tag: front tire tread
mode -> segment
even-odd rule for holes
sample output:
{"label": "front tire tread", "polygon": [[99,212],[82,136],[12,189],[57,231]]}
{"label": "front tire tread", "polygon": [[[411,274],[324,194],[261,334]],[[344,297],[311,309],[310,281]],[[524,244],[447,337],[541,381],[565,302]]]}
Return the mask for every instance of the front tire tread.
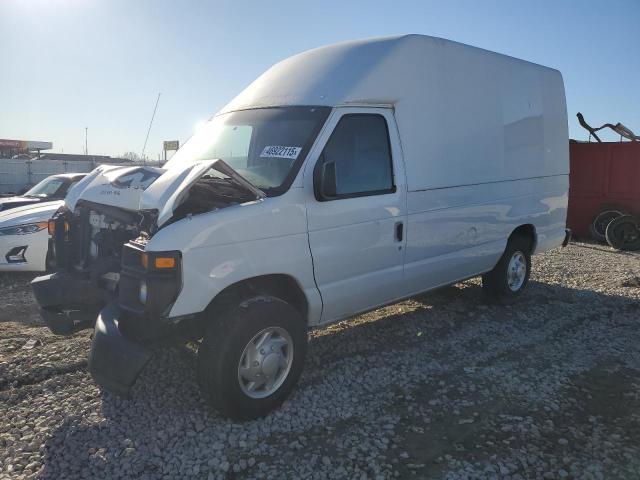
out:
{"label": "front tire tread", "polygon": [[[198,352],[197,378],[203,395],[210,404],[224,416],[237,420],[248,420],[264,416],[281,404],[293,389],[302,371],[307,348],[307,339],[306,324],[303,317],[293,306],[278,298],[269,296],[260,295],[247,300],[218,314],[208,327]],[[292,366],[284,383],[270,396],[262,398],[252,398],[246,395],[240,387],[237,374],[238,364],[244,348],[257,332],[276,325],[288,331],[294,342],[294,356]]]}

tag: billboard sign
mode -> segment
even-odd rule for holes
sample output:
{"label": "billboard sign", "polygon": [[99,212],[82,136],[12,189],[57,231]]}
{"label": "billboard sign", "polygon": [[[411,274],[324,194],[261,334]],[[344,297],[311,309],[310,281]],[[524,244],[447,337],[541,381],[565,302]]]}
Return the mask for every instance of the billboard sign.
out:
{"label": "billboard sign", "polygon": [[163,149],[166,151],[177,151],[179,148],[179,142],[180,141],[177,140],[173,141],[164,141],[163,144]]}

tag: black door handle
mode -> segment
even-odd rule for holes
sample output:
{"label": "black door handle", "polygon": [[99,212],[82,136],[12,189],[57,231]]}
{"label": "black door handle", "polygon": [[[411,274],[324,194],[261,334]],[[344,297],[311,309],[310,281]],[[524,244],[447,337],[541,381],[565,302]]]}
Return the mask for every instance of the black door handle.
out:
{"label": "black door handle", "polygon": [[395,225],[395,235],[396,241],[401,242],[403,239],[403,222],[397,222]]}

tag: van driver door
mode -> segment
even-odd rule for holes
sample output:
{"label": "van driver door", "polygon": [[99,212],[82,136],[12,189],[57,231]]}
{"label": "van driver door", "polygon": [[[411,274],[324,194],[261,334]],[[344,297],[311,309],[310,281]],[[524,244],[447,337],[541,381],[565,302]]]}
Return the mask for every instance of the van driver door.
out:
{"label": "van driver door", "polygon": [[406,233],[406,182],[401,149],[393,111],[389,108],[338,107],[334,110],[309,156],[304,173],[304,183],[310,248],[313,260],[315,280],[322,296],[323,308],[321,322],[325,323],[350,316],[396,299],[402,294],[403,267]]}

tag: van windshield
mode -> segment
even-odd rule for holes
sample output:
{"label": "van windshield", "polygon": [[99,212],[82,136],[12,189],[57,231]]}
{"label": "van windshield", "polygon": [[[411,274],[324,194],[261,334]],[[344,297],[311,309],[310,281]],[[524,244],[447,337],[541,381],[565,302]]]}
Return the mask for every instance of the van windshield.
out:
{"label": "van windshield", "polygon": [[270,196],[277,195],[284,192],[292,182],[330,111],[330,107],[276,107],[239,111],[218,115],[205,124],[196,134],[185,143],[164,167],[169,168],[189,162],[193,163],[204,160],[222,159],[247,180]]}

